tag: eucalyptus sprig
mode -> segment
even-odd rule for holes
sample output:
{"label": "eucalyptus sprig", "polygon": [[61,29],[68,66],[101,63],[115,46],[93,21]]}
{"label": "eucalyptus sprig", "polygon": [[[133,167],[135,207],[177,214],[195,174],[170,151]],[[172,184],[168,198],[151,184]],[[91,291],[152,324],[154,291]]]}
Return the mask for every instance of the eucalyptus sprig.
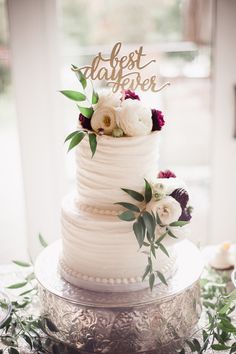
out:
{"label": "eucalyptus sprig", "polygon": [[[92,97],[88,97],[85,90],[87,86],[87,81],[84,75],[78,67],[72,65],[72,71],[74,71],[81,85],[83,92],[76,91],[70,90],[65,90],[59,91],[64,95],[71,100],[77,102],[77,106],[81,114],[87,119],[91,119],[94,112],[93,105],[97,103],[99,98],[97,91],[96,93],[93,87]],[[92,158],[96,152],[97,144],[97,133],[84,129],[80,129],[71,133],[66,137],[65,142],[70,141],[68,151],[69,151],[80,143],[86,135],[88,135],[90,148],[92,153]],[[78,102],[86,102],[87,106],[83,106]]]}
{"label": "eucalyptus sprig", "polygon": [[[227,295],[227,283],[229,280],[227,276],[221,275],[209,268],[205,278],[201,279],[201,288],[202,302],[206,316],[206,325],[198,330],[189,338],[185,342],[185,347],[185,348],[178,350],[179,353],[184,354],[190,351],[199,353],[200,354],[210,350],[215,351],[227,351],[229,354],[236,353],[236,327],[233,323],[231,317],[232,312],[235,310],[236,298],[236,290]],[[188,347],[189,351],[186,351],[186,347]]]}
{"label": "eucalyptus sprig", "polygon": [[[167,237],[177,238],[171,230],[171,227],[181,227],[189,223],[185,221],[178,221],[174,222],[169,225],[163,225],[157,212],[155,214],[146,210],[146,207],[153,197],[152,187],[148,181],[144,179],[145,183],[144,194],[130,189],[123,188],[121,189],[139,203],[139,205],[126,202],[122,202],[114,203],[120,205],[126,209],[125,211],[118,215],[121,220],[128,221],[133,221],[133,230],[139,246],[139,249],[145,247],[144,253],[147,255],[147,264],[142,279],[144,281],[148,275],[150,288],[152,291],[156,278],[159,278],[163,284],[168,285],[166,280],[164,274],[159,271],[154,269],[153,263],[156,258],[156,254],[157,250],[161,250],[169,258],[169,254],[162,241]],[[156,238],[156,231],[157,225],[164,230],[163,234]]]}

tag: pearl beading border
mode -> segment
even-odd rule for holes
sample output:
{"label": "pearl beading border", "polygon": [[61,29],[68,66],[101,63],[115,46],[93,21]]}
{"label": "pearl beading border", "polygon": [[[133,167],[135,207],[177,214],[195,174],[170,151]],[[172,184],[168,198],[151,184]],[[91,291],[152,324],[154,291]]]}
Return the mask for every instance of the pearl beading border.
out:
{"label": "pearl beading border", "polygon": [[85,204],[80,203],[76,201],[75,201],[77,208],[82,211],[87,212],[91,214],[105,215],[110,216],[117,216],[123,212],[125,210],[120,210],[104,209],[95,207]]}
{"label": "pearl beading border", "polygon": [[[71,269],[65,262],[62,258],[63,257],[60,257],[59,262],[59,264],[62,270],[70,276],[79,279],[87,281],[99,283],[104,284],[129,284],[140,283],[142,282],[142,278],[141,276],[126,278],[105,278],[89,276],[76,271]],[[175,258],[171,259],[168,265],[166,265],[159,270],[161,272],[167,273],[175,263],[177,257],[173,257]]]}

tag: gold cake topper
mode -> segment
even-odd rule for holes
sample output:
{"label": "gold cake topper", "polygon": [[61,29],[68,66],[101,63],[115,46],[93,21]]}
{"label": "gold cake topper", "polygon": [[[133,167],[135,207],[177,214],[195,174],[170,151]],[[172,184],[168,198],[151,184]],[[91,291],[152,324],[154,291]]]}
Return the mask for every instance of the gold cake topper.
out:
{"label": "gold cake topper", "polygon": [[141,46],[137,49],[130,52],[126,55],[119,57],[119,52],[120,54],[122,43],[118,41],[114,46],[108,58],[104,57],[100,51],[92,61],[91,65],[87,65],[79,68],[75,67],[72,68],[73,71],[81,71],[84,75],[86,79],[97,80],[103,80],[107,81],[107,85],[112,87],[113,92],[121,91],[127,89],[133,90],[133,91],[137,90],[157,92],[161,90],[166,86],[169,85],[169,81],[160,87],[158,87],[157,80],[158,79],[157,75],[151,75],[153,76],[143,78],[140,71],[157,61],[153,59],[145,63],[143,62],[146,55],[143,51],[143,46]]}

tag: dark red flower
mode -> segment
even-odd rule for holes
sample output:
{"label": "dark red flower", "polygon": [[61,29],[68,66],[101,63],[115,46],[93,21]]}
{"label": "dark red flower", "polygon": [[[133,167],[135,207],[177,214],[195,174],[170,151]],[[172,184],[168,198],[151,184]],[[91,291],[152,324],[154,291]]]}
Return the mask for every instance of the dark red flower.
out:
{"label": "dark red flower", "polygon": [[152,111],[152,118],[153,124],[152,131],[156,131],[156,130],[160,131],[165,124],[165,122],[163,114],[161,111],[154,109],[150,110]]}
{"label": "dark red flower", "polygon": [[180,206],[181,204],[182,209],[185,209],[187,206],[189,200],[189,196],[186,190],[182,188],[177,188],[179,189],[176,189],[169,195],[179,202]]}
{"label": "dark red flower", "polygon": [[192,216],[191,215],[190,210],[187,206],[189,200],[189,196],[186,190],[182,188],[177,188],[179,189],[175,189],[170,195],[172,197],[179,203],[182,209],[182,213],[180,217],[179,216],[179,220],[184,221],[190,221]]}
{"label": "dark red flower", "polygon": [[125,90],[124,93],[124,100],[129,99],[136,100],[140,100],[139,96],[133,91],[131,90]]}
{"label": "dark red flower", "polygon": [[176,178],[176,176],[173,172],[169,170],[164,170],[166,171],[161,171],[159,172],[157,177],[160,178]]}
{"label": "dark red flower", "polygon": [[83,128],[85,129],[92,130],[91,123],[91,119],[89,119],[84,116],[80,113],[79,118],[80,123]]}

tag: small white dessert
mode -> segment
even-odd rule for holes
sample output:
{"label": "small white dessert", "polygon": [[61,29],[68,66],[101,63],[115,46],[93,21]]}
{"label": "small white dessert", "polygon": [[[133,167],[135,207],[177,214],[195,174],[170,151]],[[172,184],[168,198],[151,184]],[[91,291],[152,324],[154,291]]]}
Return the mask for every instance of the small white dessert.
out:
{"label": "small white dessert", "polygon": [[215,251],[212,255],[211,260],[210,258],[209,264],[214,268],[220,270],[225,270],[229,269],[233,267],[233,263],[230,250],[231,246],[232,245],[228,242],[225,242],[221,244],[217,246],[216,245]]}

